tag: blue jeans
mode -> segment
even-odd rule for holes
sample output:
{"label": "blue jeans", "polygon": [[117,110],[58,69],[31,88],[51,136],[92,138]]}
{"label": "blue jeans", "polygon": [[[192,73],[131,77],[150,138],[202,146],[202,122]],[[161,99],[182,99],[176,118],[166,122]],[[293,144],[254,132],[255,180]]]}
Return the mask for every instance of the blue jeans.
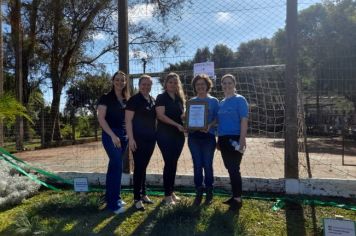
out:
{"label": "blue jeans", "polygon": [[118,209],[118,201],[120,197],[121,187],[121,181],[123,165],[122,158],[127,146],[127,137],[118,135],[122,133],[120,130],[112,129],[115,134],[120,138],[121,144],[121,148],[116,148],[113,143],[111,138],[108,134],[103,131],[102,134],[102,142],[105,150],[109,158],[108,168],[106,176],[106,196],[107,208],[114,211]]}
{"label": "blue jeans", "polygon": [[206,134],[206,136],[202,137],[195,137],[190,135],[188,139],[188,145],[192,156],[194,169],[194,183],[196,188],[199,188],[203,186],[203,169],[205,176],[204,183],[206,188],[212,188],[214,180],[213,169],[213,161],[214,153],[216,146],[216,140],[214,135],[210,134]]}

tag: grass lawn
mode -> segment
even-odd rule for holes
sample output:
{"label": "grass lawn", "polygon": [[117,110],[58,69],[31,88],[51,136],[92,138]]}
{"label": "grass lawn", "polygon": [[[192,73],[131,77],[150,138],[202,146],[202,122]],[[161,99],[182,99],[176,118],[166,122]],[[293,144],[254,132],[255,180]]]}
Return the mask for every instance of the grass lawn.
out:
{"label": "grass lawn", "polygon": [[232,235],[322,235],[322,218],[340,215],[348,219],[356,220],[356,211],[347,210],[331,207],[318,207],[291,205],[276,212],[272,211],[273,202],[269,201],[245,199],[243,207],[240,212],[228,212],[228,207],[221,203],[225,198],[218,196],[214,198],[214,202],[211,206],[191,207],[194,197],[183,197],[181,202],[175,207],[166,206],[161,202],[162,197],[154,196],[155,204],[147,206],[144,212],[136,211],[132,205],[132,193],[122,193],[124,199],[128,204],[128,210],[124,214],[115,215],[106,210],[102,202],[102,193],[94,193],[82,194],[66,191],[59,193],[48,191],[42,191],[37,195],[24,201],[21,205],[7,209],[2,209],[0,216],[0,235],[126,235],[217,235],[221,236]]}

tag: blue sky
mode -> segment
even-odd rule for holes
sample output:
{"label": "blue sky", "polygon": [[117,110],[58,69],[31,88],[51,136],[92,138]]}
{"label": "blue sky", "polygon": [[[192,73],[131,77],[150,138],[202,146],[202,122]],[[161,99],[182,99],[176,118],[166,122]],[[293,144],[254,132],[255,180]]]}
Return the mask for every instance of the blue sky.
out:
{"label": "blue sky", "polygon": [[[175,63],[184,60],[191,59],[197,49],[207,46],[211,49],[216,45],[221,43],[227,45],[235,52],[240,43],[255,39],[266,37],[271,38],[278,29],[285,27],[286,13],[286,0],[196,0],[192,0],[192,5],[186,5],[179,15],[175,15],[169,20],[165,26],[152,15],[154,9],[153,5],[140,4],[129,10],[129,20],[132,22],[140,22],[149,25],[155,29],[164,31],[171,35],[178,35],[180,39],[180,47],[178,52],[169,51],[166,55],[158,52],[147,54],[147,52],[142,51],[138,54],[138,58],[133,58],[134,53],[130,50],[130,74],[137,74],[142,73],[142,67],[141,57],[148,56],[152,58],[147,65],[146,72],[157,72],[161,71],[171,63]],[[117,70],[118,64],[113,54],[108,54],[100,58],[101,63],[105,64],[107,72],[111,74]],[[95,41],[91,49],[94,54],[107,44],[107,37],[101,33],[94,36]],[[315,3],[321,2],[321,0],[298,0],[298,10],[304,9]],[[43,86],[46,101],[49,103],[52,98],[51,89],[47,86]],[[61,110],[64,108],[65,98],[62,94]]]}
{"label": "blue sky", "polygon": [[[147,65],[146,72],[158,72],[172,63],[192,58],[198,48],[208,46],[211,50],[216,45],[221,43],[226,45],[235,51],[238,47],[240,43],[255,39],[266,37],[271,38],[278,29],[285,27],[286,13],[286,1],[278,0],[216,0],[212,1],[200,0],[193,0],[191,5],[187,5],[181,12],[179,16],[181,20],[176,20],[177,16],[173,16],[173,20],[168,20],[165,28],[159,21],[152,16],[153,9],[153,5],[138,5],[133,9],[129,11],[129,20],[135,22],[141,22],[149,25],[158,30],[163,30],[170,34],[180,36],[180,48],[178,52],[171,51],[164,55],[158,52],[148,55],[152,58]],[[130,72],[132,74],[142,73],[142,63],[140,58],[136,59],[132,58],[133,53],[131,51]],[[115,72],[117,65],[113,57],[109,55],[103,58],[109,72]],[[319,0],[300,0],[298,4],[298,10],[304,9],[313,4],[321,1]],[[105,42],[105,36],[101,35],[96,43],[96,49]],[[142,51],[138,57],[146,56],[147,52]]]}

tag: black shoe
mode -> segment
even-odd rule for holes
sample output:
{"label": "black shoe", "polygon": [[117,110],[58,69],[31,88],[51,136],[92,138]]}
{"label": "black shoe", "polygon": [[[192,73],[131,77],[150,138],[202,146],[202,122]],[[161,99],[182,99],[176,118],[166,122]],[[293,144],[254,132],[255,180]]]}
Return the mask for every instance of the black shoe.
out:
{"label": "black shoe", "polygon": [[203,195],[204,190],[203,187],[199,187],[198,189],[197,187],[195,199],[194,200],[193,205],[198,206],[200,205],[202,201]]}
{"label": "black shoe", "polygon": [[229,205],[235,201],[237,201],[233,198],[235,197],[232,197],[227,200],[222,203],[228,205]]}
{"label": "black shoe", "polygon": [[238,201],[234,199],[232,203],[230,203],[230,205],[229,210],[232,211],[239,211],[242,207],[242,201]]}
{"label": "black shoe", "polygon": [[214,188],[210,187],[206,189],[206,196],[205,203],[206,205],[210,205],[212,203],[213,197],[213,189]]}

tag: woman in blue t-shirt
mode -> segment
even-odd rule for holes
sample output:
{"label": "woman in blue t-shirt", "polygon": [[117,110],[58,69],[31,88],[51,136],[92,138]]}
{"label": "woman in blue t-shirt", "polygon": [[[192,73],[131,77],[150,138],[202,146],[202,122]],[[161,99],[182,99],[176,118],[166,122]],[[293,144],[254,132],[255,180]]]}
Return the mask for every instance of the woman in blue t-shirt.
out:
{"label": "woman in blue t-shirt", "polygon": [[230,210],[239,210],[242,206],[242,202],[241,198],[242,190],[242,182],[240,170],[240,164],[242,159],[243,153],[246,148],[246,139],[248,124],[248,103],[244,97],[236,93],[236,79],[232,74],[227,74],[222,77],[221,82],[222,89],[224,93],[224,99],[219,103],[218,120],[218,144],[225,166],[228,171],[232,188],[232,197],[223,203],[230,205]]}
{"label": "woman in blue t-shirt", "polygon": [[[188,145],[192,156],[194,169],[194,182],[196,190],[196,196],[194,201],[194,205],[200,205],[204,191],[203,180],[204,180],[206,195],[205,204],[209,204],[212,202],[213,194],[213,184],[214,180],[213,171],[213,159],[216,146],[216,141],[215,137],[216,129],[215,127],[219,103],[217,98],[210,96],[209,93],[212,87],[212,80],[205,74],[201,74],[194,77],[192,81],[192,86],[196,96],[189,100],[189,102],[206,102],[208,106],[207,128],[205,129],[190,131],[188,137]],[[204,171],[205,179],[203,176],[203,170]]]}
{"label": "woman in blue t-shirt", "polygon": [[127,140],[125,128],[125,110],[126,102],[129,97],[129,93],[126,74],[120,71],[113,74],[112,81],[113,84],[112,89],[109,93],[102,96],[99,100],[97,110],[99,123],[102,129],[102,142],[109,159],[108,168],[106,178],[106,196],[107,208],[111,210],[116,214],[119,214],[125,211],[124,202],[120,199],[122,168],[122,158],[127,146]]}

